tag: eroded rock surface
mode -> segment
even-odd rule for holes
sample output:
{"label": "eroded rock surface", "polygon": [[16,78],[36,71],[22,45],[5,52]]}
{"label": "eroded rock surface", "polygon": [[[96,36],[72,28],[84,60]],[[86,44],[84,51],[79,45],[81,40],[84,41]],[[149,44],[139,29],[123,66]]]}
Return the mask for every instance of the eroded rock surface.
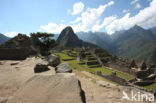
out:
{"label": "eroded rock surface", "polygon": [[8,103],[45,103],[85,103],[85,97],[84,93],[81,88],[81,85],[79,81],[76,77],[76,76],[71,73],[60,73],[62,74],[50,75],[37,75],[29,79],[15,94],[12,99],[9,100]]}
{"label": "eroded rock surface", "polygon": [[62,63],[56,67],[56,70],[55,68],[56,73],[71,73],[72,71],[72,70],[68,63]]}

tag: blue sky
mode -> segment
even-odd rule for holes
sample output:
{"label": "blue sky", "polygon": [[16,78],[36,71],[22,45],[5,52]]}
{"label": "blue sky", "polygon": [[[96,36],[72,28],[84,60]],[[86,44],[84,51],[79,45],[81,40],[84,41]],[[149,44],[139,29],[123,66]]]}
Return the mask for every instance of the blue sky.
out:
{"label": "blue sky", "polygon": [[108,33],[111,34],[117,31],[125,29],[128,29],[136,24],[142,27],[147,28],[151,27],[156,26],[156,0],[0,0],[0,8],[1,6],[0,13],[0,33],[2,33],[6,35],[7,36],[12,37],[16,35],[18,32],[28,34],[32,32],[36,32],[40,31],[43,32],[60,33],[61,30],[65,27],[69,25],[72,26],[75,32],[84,31],[86,32],[91,31],[95,32],[96,31],[103,31]]}

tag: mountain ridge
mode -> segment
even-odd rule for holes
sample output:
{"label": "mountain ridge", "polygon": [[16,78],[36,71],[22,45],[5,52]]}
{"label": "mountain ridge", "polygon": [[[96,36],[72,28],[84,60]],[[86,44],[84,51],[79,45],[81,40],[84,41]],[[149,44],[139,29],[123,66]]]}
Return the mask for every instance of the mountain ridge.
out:
{"label": "mountain ridge", "polygon": [[10,38],[0,33],[0,44],[1,44],[9,40]]}
{"label": "mountain ridge", "polygon": [[[87,33],[83,32],[83,35],[79,33],[77,33],[79,38],[83,40],[97,45],[104,49],[105,49],[112,54],[114,54],[120,57],[126,58],[129,59],[134,59],[142,61],[147,61],[152,52],[153,52],[154,48],[156,48],[155,43],[156,45],[156,37],[150,29],[146,30],[141,27],[137,25],[136,25],[131,28],[127,30],[123,30],[116,32],[112,35],[108,35],[106,32],[100,34],[103,35],[104,33],[104,36],[99,38],[97,35],[99,34],[97,33],[89,32]],[[110,38],[109,43],[107,39],[107,38]],[[95,35],[92,35],[93,34]]]}

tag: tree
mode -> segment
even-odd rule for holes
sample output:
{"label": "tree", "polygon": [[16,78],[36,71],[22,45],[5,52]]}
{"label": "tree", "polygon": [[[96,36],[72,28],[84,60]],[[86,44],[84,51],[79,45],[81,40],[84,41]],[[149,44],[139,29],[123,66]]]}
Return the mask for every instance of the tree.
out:
{"label": "tree", "polygon": [[43,56],[49,55],[50,54],[49,50],[50,52],[51,47],[53,47],[55,43],[55,40],[51,38],[54,37],[54,34],[43,32],[38,32],[36,33],[32,33],[30,34],[32,39],[33,39],[33,41],[36,46],[39,50],[40,54]]}

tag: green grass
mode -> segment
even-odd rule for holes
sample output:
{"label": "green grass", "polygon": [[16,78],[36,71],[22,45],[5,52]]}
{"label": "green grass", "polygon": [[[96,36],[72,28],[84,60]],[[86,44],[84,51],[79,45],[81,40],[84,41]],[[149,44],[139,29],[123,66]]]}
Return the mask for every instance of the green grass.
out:
{"label": "green grass", "polygon": [[156,93],[156,83],[154,83],[148,86],[144,86],[144,88],[149,89],[151,89],[155,91]]}
{"label": "green grass", "polygon": [[[69,61],[64,61],[61,59],[71,59],[73,58],[65,54],[61,53],[55,53],[56,56],[57,54],[60,58],[62,63],[63,62],[68,62],[72,69],[76,69],[78,71],[84,71],[91,72],[96,74],[98,70],[99,71],[103,72],[101,73],[105,75],[109,75],[113,72],[111,71],[115,71],[115,70],[107,69],[109,68],[100,67],[92,68],[88,68],[90,67],[85,64],[81,65],[77,64],[80,63],[88,61],[88,60],[83,59],[82,61],[71,60]],[[116,72],[118,77],[119,76],[123,78],[128,81],[129,80],[134,78],[134,76],[127,74],[117,71]],[[143,87],[147,89],[151,89],[155,91],[156,91],[156,83],[153,84],[149,86],[145,86]],[[110,82],[111,81],[107,80],[108,81]]]}
{"label": "green grass", "polygon": [[[108,75],[112,73],[113,70],[107,68],[101,67],[93,68],[89,68],[89,66],[85,65],[87,64],[81,65],[77,64],[82,62],[80,61],[72,60],[70,61],[65,61],[68,62],[70,66],[74,69],[78,70],[79,71],[86,71],[90,72],[95,73],[98,71],[101,71],[104,75]],[[132,76],[127,74],[126,74],[116,71],[118,76],[119,76],[127,80],[129,80],[135,77]],[[62,62],[65,62],[61,59],[71,59],[73,58],[65,54],[61,53],[54,53],[60,57]],[[85,61],[87,60],[83,60],[83,62]]]}

